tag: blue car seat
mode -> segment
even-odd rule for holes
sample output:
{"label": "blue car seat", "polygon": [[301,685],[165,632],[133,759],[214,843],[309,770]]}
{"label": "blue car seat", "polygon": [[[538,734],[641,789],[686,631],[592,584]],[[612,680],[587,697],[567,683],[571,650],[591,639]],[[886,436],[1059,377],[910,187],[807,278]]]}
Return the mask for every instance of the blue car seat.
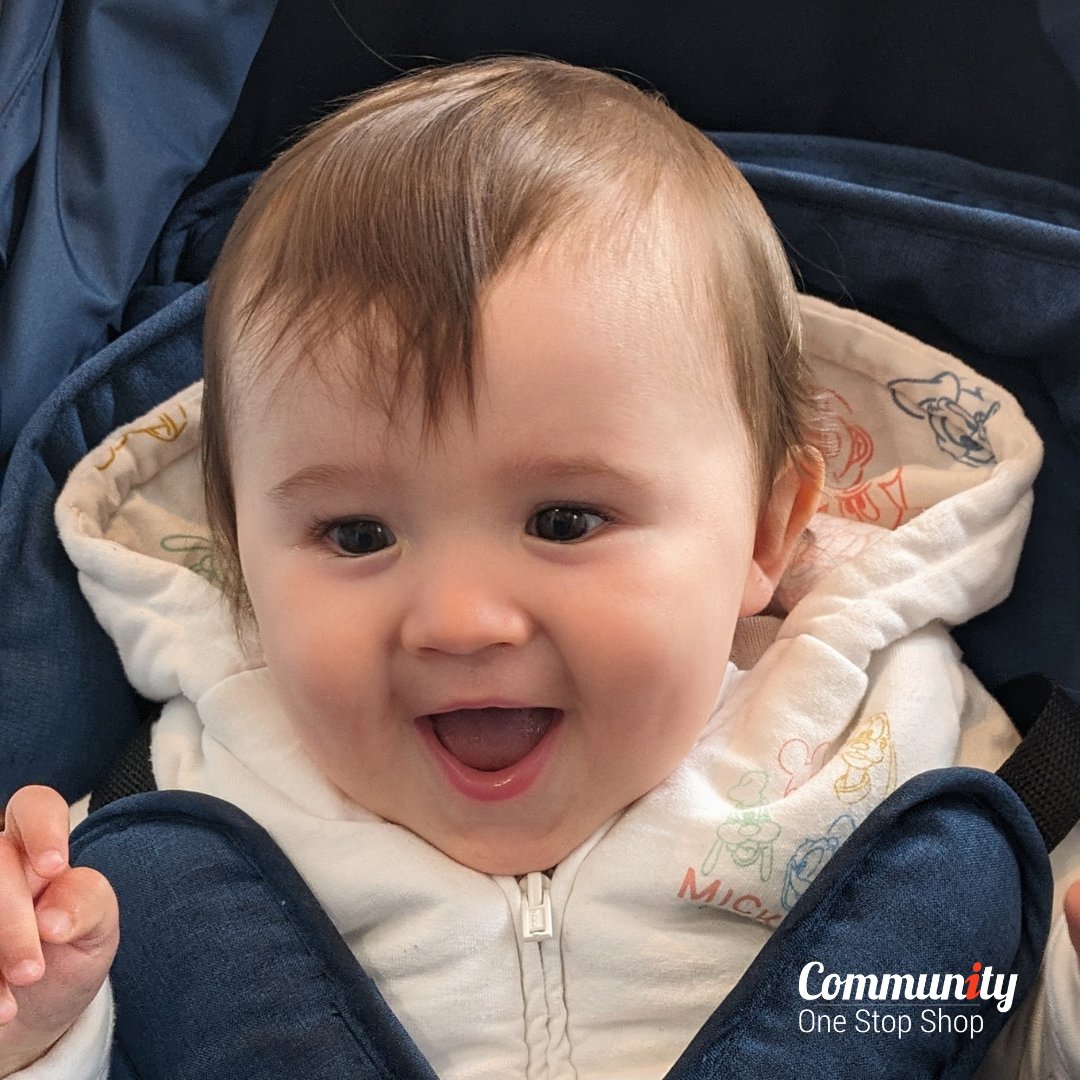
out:
{"label": "blue car seat", "polygon": [[[283,3],[172,3],[152,25],[125,4],[9,2],[0,8],[0,79],[17,76],[0,98],[0,400],[6,469],[0,503],[0,802],[25,782],[48,782],[72,799],[95,789],[97,808],[72,840],[76,857],[107,872],[121,897],[123,943],[112,978],[120,1008],[113,1076],[428,1076],[432,1073],[288,863],[259,827],[230,806],[193,795],[145,791],[148,704],[128,686],[111,643],[96,624],[55,535],[51,506],[72,465],[108,434],[199,376],[203,282],[260,160],[300,118],[299,110],[261,132],[252,119],[282,80],[283,40],[302,58],[322,17],[340,29],[326,51],[349,49],[393,75],[370,51],[359,5],[333,4],[319,12]],[[960,119],[951,128],[899,77],[890,98],[850,95],[902,120],[914,107],[930,135],[860,116],[831,131],[819,121],[832,89],[803,89],[798,117],[780,93],[748,130],[715,136],[745,172],[776,222],[806,290],[869,312],[959,356],[1013,392],[1044,437],[1047,461],[1036,485],[1036,510],[1012,597],[956,633],[971,666],[1029,733],[1000,776],[955,769],[924,775],[894,793],[841,848],[670,1073],[673,1080],[712,1075],[969,1076],[1003,1018],[987,1009],[983,1030],[944,1040],[902,1040],[887,1032],[842,1044],[797,1029],[802,1000],[794,973],[823,955],[836,971],[970,971],[975,961],[1018,974],[1019,995],[1034,979],[1048,924],[1051,885],[1046,853],[1077,819],[1080,728],[1070,687],[1080,687],[1080,562],[1074,550],[1080,527],[1080,380],[1080,140],[1048,128],[1080,112],[1080,37],[1055,3],[1044,2],[1024,33],[1038,33],[1046,77],[1019,81],[1058,92],[1061,110],[1045,110],[1044,125],[997,123],[979,139]],[[498,35],[445,48],[420,47],[385,14],[370,17],[402,50],[456,56],[488,48],[527,48],[649,72],[625,54],[580,55],[595,27],[587,19],[578,45]],[[232,957],[228,973],[199,964],[184,935],[160,930],[196,925],[206,953]],[[763,40],[800,6],[779,4],[773,18],[743,16]],[[118,65],[144,90],[111,98]],[[309,111],[347,87],[319,85],[306,98]],[[818,33],[848,34],[838,5]],[[241,923],[220,918],[223,896],[248,913]],[[65,97],[75,85],[95,106],[80,113]],[[913,25],[893,28],[907,46],[922,39]],[[739,127],[727,117],[699,114],[703,126]],[[910,884],[928,877],[941,884],[931,897]],[[200,880],[200,890],[176,893],[175,880]],[[86,192],[101,195],[101,213],[87,213]],[[744,67],[734,82],[761,88]],[[1035,670],[1052,681],[1014,681]]]}

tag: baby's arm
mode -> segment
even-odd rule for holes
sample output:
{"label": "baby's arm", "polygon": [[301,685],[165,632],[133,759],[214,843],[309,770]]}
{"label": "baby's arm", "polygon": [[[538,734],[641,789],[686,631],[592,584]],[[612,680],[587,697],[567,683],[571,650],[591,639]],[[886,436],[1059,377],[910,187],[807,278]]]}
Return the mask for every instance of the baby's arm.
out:
{"label": "baby's arm", "polygon": [[106,879],[93,869],[68,866],[68,807],[60,795],[47,787],[33,786],[20,789],[9,801],[0,838],[0,1077],[11,1075],[42,1057],[58,1041],[95,999],[104,983],[118,944],[119,922],[116,897]]}

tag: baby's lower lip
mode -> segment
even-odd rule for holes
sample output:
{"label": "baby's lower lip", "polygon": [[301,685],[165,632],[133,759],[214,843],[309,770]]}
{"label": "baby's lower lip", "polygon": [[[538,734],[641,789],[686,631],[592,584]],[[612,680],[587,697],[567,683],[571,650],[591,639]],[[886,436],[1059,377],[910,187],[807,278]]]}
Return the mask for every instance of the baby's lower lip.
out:
{"label": "baby's lower lip", "polygon": [[441,771],[454,790],[470,799],[481,802],[493,802],[507,800],[523,794],[531,788],[552,756],[561,733],[563,714],[557,710],[550,727],[536,745],[520,759],[501,769],[490,771],[470,767],[454,756],[436,736],[431,716],[419,717],[416,722],[422,740],[434,757]]}

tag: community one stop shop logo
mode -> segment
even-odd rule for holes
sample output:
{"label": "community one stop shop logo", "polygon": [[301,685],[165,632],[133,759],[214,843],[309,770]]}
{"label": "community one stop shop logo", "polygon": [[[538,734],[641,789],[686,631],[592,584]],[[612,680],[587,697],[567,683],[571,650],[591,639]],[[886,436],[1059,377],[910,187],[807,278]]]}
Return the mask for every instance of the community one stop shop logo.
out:
{"label": "community one stop shop logo", "polygon": [[827,972],[822,961],[810,961],[801,970],[798,983],[799,995],[808,1004],[798,1012],[798,1029],[805,1034],[888,1034],[900,1039],[909,1034],[960,1034],[974,1038],[984,1030],[984,1019],[979,1010],[981,1003],[993,1002],[1003,1014],[1012,1007],[1017,975],[997,973],[989,966],[975,960],[969,973],[899,974],[893,973],[865,974]]}

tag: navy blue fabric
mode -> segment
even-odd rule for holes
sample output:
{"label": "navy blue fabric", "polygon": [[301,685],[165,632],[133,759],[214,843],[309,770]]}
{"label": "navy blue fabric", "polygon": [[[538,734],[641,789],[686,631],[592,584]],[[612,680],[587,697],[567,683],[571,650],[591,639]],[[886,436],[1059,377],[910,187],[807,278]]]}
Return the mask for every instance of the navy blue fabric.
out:
{"label": "navy blue fabric", "polygon": [[71,375],[35,415],[18,442],[0,494],[0,700],[0,806],[22,784],[39,782],[56,786],[70,801],[90,790],[129,737],[146,706],[126,681],[113,643],[101,629],[79,590],[75,571],[59,543],[54,522],[54,503],[72,467],[117,427],[136,418],[202,374],[200,342],[203,290],[201,286],[119,339]]}
{"label": "navy blue fabric", "polygon": [[1080,9],[1073,0],[1038,0],[1038,17],[1046,41],[1056,54],[1076,88],[1080,90]]}
{"label": "navy blue fabric", "polygon": [[52,57],[52,47],[60,17],[62,0],[31,2],[9,2],[0,6],[0,281],[5,274],[9,260],[8,253],[17,235],[30,178],[26,166],[31,160],[41,132],[44,105],[42,87],[46,69]]}
{"label": "navy blue fabric", "polygon": [[297,873],[263,829],[235,807],[215,799],[182,791],[135,796],[114,803],[88,818],[72,836],[72,861],[99,869],[111,882],[120,900],[121,943],[111,974],[117,1009],[112,1080],[201,1080],[311,1077],[332,1080],[436,1080],[432,1071]]}
{"label": "navy blue fabric", "polygon": [[[121,899],[121,946],[111,974],[118,1012],[112,1078],[292,1077],[430,1079],[434,1075],[295,871],[263,830],[230,804],[192,793],[160,792],[120,800],[91,816],[72,836],[73,861],[105,872]],[[668,1080],[701,1080],[718,1076],[766,1080],[795,1075],[847,1080],[969,1077],[1007,1017],[990,1002],[961,1009],[966,1019],[980,1015],[986,1025],[978,1037],[939,1031],[906,1036],[854,1032],[856,1003],[843,1007],[851,1026],[846,1036],[800,1033],[799,1014],[813,1004],[798,996],[798,975],[809,960],[821,961],[828,972],[869,974],[891,972],[970,974],[974,961],[1017,976],[1016,1006],[1035,979],[1048,928],[1052,887],[1049,865],[1036,828],[1014,793],[994,775],[975,770],[948,769],[914,778],[871,814],[817,877],[730,995],[723,1001],[668,1075]],[[906,1009],[886,1003],[863,1003],[895,1014]]]}
{"label": "navy blue fabric", "polygon": [[158,311],[208,277],[230,227],[257,174],[251,173],[230,178],[184,200],[170,218],[152,251],[143,272],[129,296],[123,315],[123,329],[129,329]]}
{"label": "navy blue fabric", "polygon": [[75,366],[101,349],[115,332],[127,297],[168,215],[191,180],[200,172],[231,116],[252,59],[273,13],[274,0],[171,0],[167,4],[139,0],[6,1],[0,8],[0,460],[4,457],[34,410]]}
{"label": "navy blue fabric", "polygon": [[150,707],[126,683],[114,646],[98,625],[78,589],[76,575],[57,538],[53,512],[55,500],[72,467],[112,431],[148,412],[158,403],[201,376],[201,333],[204,289],[193,285],[204,280],[253,177],[235,177],[184,202],[169,220],[129,300],[123,317],[132,328],[71,375],[36,413],[18,441],[0,492],[0,678],[0,806],[22,784],[40,782],[55,786],[71,801],[93,788]]}

